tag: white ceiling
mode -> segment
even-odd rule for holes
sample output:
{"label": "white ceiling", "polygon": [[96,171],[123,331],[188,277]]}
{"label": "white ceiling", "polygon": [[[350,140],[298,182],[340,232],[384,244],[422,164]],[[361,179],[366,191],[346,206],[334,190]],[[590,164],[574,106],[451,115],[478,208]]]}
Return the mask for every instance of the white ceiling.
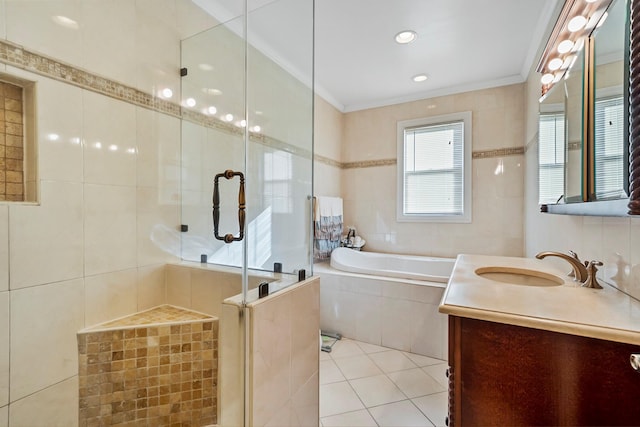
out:
{"label": "white ceiling", "polygon": [[[340,110],[345,112],[525,81],[552,15],[556,13],[558,0],[315,0],[315,77],[316,91]],[[311,40],[310,2],[297,0],[250,0],[249,9],[255,11],[249,15],[250,41],[303,81],[309,80],[310,62],[308,53]],[[192,0],[223,22],[241,13],[242,7],[238,0]],[[393,36],[406,28],[418,32],[418,39],[409,45],[397,45]],[[425,72],[430,78],[422,83],[414,83],[410,77]],[[242,21],[238,18],[235,23],[240,25]]]}

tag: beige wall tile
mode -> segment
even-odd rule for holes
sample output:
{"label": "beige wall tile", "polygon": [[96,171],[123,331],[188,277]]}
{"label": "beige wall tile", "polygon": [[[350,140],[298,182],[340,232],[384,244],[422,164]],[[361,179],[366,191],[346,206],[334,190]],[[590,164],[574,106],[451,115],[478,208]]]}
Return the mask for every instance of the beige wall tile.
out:
{"label": "beige wall tile", "polygon": [[8,206],[0,206],[0,292],[5,291],[9,289],[9,210]]}
{"label": "beige wall tile", "polygon": [[191,308],[191,269],[184,267],[173,265],[167,265],[165,272],[166,276],[167,296],[167,303],[181,307],[187,308]]}
{"label": "beige wall tile", "polygon": [[174,253],[175,249],[169,244],[166,238],[167,234],[172,232],[178,237],[178,232],[180,217],[179,205],[162,199],[161,194],[157,188],[138,187],[136,200],[137,216],[137,260],[138,266],[144,266],[167,262],[174,262],[179,260],[179,254]]}
{"label": "beige wall tile", "polygon": [[136,81],[135,72],[137,63],[135,38],[136,18],[135,3],[124,0],[117,0],[112,2],[81,2],[81,15],[83,24],[80,29],[83,41],[82,57],[84,68],[134,87]]}
{"label": "beige wall tile", "polygon": [[41,52],[58,59],[76,64],[81,64],[82,40],[80,32],[61,25],[52,19],[53,16],[66,16],[81,25],[80,3],[71,1],[31,2],[21,2],[8,1],[5,6],[6,15],[2,14],[6,21],[6,36],[8,40],[21,45],[36,48]]}
{"label": "beige wall tile", "polygon": [[[164,189],[163,194],[170,190],[177,193],[180,188],[180,144],[181,126],[180,119],[139,107],[136,111],[137,144],[138,148],[137,157],[137,185],[140,186]],[[179,201],[176,197],[166,200],[178,205]]]}
{"label": "beige wall tile", "polygon": [[137,310],[137,268],[92,276],[85,278],[85,325],[90,326],[135,313]]}
{"label": "beige wall tile", "polygon": [[[78,183],[55,181],[41,181],[41,205],[13,205],[9,206],[10,222],[10,287],[14,289],[82,277],[83,271],[82,185]],[[39,268],[33,268],[36,261]]]}
{"label": "beige wall tile", "polygon": [[136,187],[131,187],[85,184],[84,189],[85,272],[86,275],[100,274],[112,271],[134,268],[137,266],[136,212]]}
{"label": "beige wall tile", "polygon": [[269,297],[249,305],[250,339],[249,360],[252,384],[250,392],[250,422],[255,426],[276,425],[317,425],[319,406],[318,397],[319,341],[319,278],[315,277],[305,282],[293,285]]}
{"label": "beige wall tile", "polygon": [[0,427],[8,427],[9,425],[9,418],[8,420],[9,415],[8,406],[3,406],[5,407],[0,407]]}
{"label": "beige wall tile", "polygon": [[0,292],[0,407],[9,404],[9,351],[10,347],[9,322],[9,292]]}
{"label": "beige wall tile", "polygon": [[191,271],[191,309],[219,317],[221,315],[222,295],[222,288],[219,277],[226,275],[222,273],[203,270],[194,270]]}
{"label": "beige wall tile", "polygon": [[219,348],[220,360],[219,370],[220,374],[219,400],[220,416],[219,415],[220,425],[227,426],[241,425],[244,417],[244,400],[243,396],[244,384],[242,356],[244,349],[244,320],[246,316],[239,316],[240,307],[233,304],[223,303],[220,324]]}
{"label": "beige wall tile", "polygon": [[40,390],[77,374],[78,366],[76,333],[84,326],[84,283],[82,279],[73,280],[18,290],[11,292],[11,310],[10,399],[15,401]]}
{"label": "beige wall tile", "polygon": [[136,106],[85,90],[82,97],[83,103],[84,174],[84,183],[130,186],[136,186]]}
{"label": "beige wall tile", "polygon": [[337,161],[341,161],[341,157],[343,122],[344,115],[320,96],[315,95],[315,107],[314,112],[315,116],[314,139],[315,154],[321,155]]}
{"label": "beige wall tile", "polygon": [[142,311],[166,303],[166,293],[165,264],[143,267],[139,267],[137,274],[137,311]]}
{"label": "beige wall tile", "polygon": [[15,402],[11,404],[9,421],[11,426],[74,427],[78,425],[78,377],[75,376]]}

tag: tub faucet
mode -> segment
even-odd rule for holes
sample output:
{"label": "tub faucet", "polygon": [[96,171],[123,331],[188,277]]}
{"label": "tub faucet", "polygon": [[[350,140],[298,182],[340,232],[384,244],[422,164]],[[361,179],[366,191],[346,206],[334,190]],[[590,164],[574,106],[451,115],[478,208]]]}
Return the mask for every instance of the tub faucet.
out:
{"label": "tub faucet", "polygon": [[548,256],[554,256],[565,260],[571,264],[573,270],[569,275],[575,278],[574,280],[582,283],[587,286],[591,280],[595,280],[595,271],[589,271],[587,266],[595,265],[590,269],[593,269],[597,264],[595,262],[583,264],[580,260],[575,252],[569,251],[569,255],[559,252],[551,251],[539,252],[535,257],[538,259],[542,259]]}

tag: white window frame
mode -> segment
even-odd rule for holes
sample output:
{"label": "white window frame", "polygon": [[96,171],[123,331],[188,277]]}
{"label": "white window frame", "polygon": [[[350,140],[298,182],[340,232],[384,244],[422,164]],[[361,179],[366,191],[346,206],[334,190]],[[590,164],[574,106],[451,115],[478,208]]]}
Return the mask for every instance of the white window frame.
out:
{"label": "white window frame", "polygon": [[[397,192],[396,217],[398,222],[431,222],[454,223],[472,223],[472,184],[471,180],[472,170],[472,115],[471,111],[456,113],[397,122]],[[434,126],[460,121],[464,123],[463,130],[463,213],[459,215],[453,214],[446,215],[425,213],[417,214],[404,214],[404,160],[405,130],[409,128]]]}

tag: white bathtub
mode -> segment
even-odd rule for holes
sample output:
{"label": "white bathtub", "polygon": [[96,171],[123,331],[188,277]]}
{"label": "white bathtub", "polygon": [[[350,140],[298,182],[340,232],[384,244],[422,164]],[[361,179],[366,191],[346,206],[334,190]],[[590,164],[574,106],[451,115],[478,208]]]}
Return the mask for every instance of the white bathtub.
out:
{"label": "white bathtub", "polygon": [[[333,250],[331,264],[325,262],[314,264],[314,274],[320,275],[321,301],[321,329],[337,332],[348,338],[441,359],[447,359],[447,316],[438,312],[438,307],[455,260],[448,259],[360,252],[345,248]],[[402,266],[426,264],[433,268],[429,271],[422,265],[420,271],[408,272]],[[423,279],[427,278],[431,280],[416,280],[417,276]],[[392,277],[393,272],[402,277]],[[352,270],[343,272],[342,268]],[[334,268],[336,264],[340,269]]]}
{"label": "white bathtub", "polygon": [[341,247],[334,250],[331,254],[330,266],[343,271],[381,276],[401,278],[416,280],[447,283],[453,268],[456,259],[415,256],[356,251],[351,249]]}

